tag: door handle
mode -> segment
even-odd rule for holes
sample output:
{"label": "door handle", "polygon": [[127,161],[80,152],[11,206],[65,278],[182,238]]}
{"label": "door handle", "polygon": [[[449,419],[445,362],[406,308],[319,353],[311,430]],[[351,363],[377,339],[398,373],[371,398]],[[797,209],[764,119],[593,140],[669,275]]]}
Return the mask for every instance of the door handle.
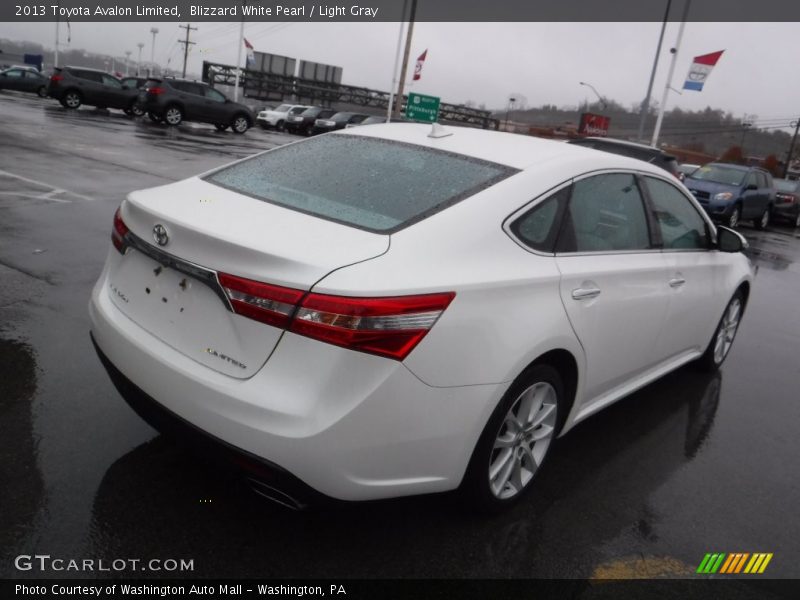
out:
{"label": "door handle", "polygon": [[594,298],[600,295],[601,290],[597,288],[578,288],[573,290],[571,294],[573,299],[578,300],[582,300]]}
{"label": "door handle", "polygon": [[675,277],[669,281],[669,286],[673,288],[677,288],[685,284],[686,282],[685,278],[679,277]]}

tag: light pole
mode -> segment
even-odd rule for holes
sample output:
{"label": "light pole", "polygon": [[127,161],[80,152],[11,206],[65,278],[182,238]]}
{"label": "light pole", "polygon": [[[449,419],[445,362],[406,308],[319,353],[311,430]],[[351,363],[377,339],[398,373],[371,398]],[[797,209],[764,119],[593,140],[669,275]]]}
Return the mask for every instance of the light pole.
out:
{"label": "light pole", "polygon": [[585,86],[589,88],[594,92],[601,104],[604,111],[607,107],[607,103],[603,96],[598,92],[594,86],[586,82],[579,82],[580,85]]}
{"label": "light pole", "polygon": [[508,133],[509,129],[509,115],[510,111],[513,107],[514,103],[516,102],[516,98],[512,96],[508,98],[508,101],[507,110],[505,122],[505,129]]}
{"label": "light pole", "polygon": [[125,51],[126,59],[126,64],[125,75],[128,76],[129,74],[129,66],[130,56],[132,52],[130,50],[126,50],[128,51]]}
{"label": "light pole", "polygon": [[640,120],[637,137],[640,142],[644,142],[644,129],[645,123],[650,106],[651,95],[658,64],[665,31],[669,16],[672,0],[667,0],[666,8],[655,55],[652,69],[645,98],[642,103]]}
{"label": "light pole", "polygon": [[141,64],[141,55],[144,44],[144,43],[139,42],[141,43],[137,43],[138,51],[138,58],[136,72],[137,77],[140,76]]}
{"label": "light pole", "polygon": [[746,121],[742,123],[742,135],[740,143],[740,147],[742,148],[742,152],[744,153],[744,143],[746,134],[748,130],[753,125],[750,121]]}
{"label": "light pole", "polygon": [[160,29],[153,27],[149,30],[153,37],[151,49],[151,55],[150,68],[148,71],[148,75],[153,75],[154,67],[154,57],[156,36]]}

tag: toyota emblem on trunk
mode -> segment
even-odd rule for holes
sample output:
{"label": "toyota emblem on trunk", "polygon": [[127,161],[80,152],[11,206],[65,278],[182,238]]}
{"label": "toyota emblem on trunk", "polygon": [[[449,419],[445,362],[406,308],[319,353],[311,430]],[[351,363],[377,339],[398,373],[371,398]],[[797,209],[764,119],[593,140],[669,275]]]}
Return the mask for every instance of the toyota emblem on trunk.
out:
{"label": "toyota emblem on trunk", "polygon": [[156,224],[153,228],[153,237],[156,242],[159,246],[164,246],[168,244],[169,238],[168,233],[165,227],[161,224]]}

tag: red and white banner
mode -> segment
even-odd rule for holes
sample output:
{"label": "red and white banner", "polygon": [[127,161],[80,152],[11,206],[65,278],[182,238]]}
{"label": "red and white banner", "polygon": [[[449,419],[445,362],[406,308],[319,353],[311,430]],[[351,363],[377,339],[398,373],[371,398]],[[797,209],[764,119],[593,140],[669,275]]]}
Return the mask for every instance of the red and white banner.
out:
{"label": "red and white banner", "polygon": [[427,54],[427,48],[418,58],[416,63],[413,77],[413,81],[421,80],[421,74],[422,70]]}
{"label": "red and white banner", "polygon": [[725,50],[699,56],[694,58],[685,82],[683,88],[688,90],[701,91],[706,79],[724,51]]}
{"label": "red and white banner", "polygon": [[247,60],[247,66],[253,66],[255,63],[254,48],[250,42],[245,38],[243,38],[244,44],[246,49],[247,55],[246,62]]}

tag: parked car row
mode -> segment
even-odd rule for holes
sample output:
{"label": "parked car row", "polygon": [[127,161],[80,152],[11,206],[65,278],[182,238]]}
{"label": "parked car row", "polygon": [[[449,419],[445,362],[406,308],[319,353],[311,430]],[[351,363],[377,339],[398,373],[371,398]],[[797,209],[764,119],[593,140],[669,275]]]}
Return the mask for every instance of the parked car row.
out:
{"label": "parked car row", "polygon": [[266,109],[259,112],[256,121],[264,129],[284,130],[295,134],[309,136],[338,130],[359,125],[382,123],[387,119],[382,116],[372,116],[362,113],[339,111],[329,108],[317,106],[282,104],[273,109]]}

